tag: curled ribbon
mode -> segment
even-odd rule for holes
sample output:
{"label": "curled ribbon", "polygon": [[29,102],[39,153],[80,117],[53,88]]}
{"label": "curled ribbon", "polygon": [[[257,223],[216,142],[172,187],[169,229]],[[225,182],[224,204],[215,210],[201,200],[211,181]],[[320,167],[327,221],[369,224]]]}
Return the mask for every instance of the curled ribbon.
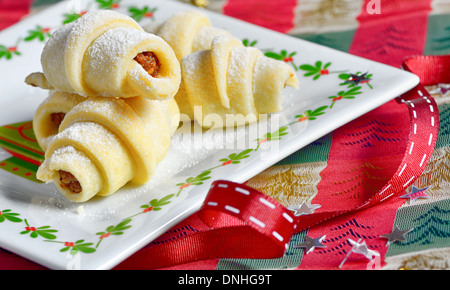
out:
{"label": "curled ribbon", "polygon": [[295,219],[292,213],[276,200],[252,188],[245,185],[223,180],[212,182],[211,189],[198,213],[199,217],[210,229],[179,238],[173,241],[144,249],[120,264],[116,269],[151,269],[162,268],[184,263],[217,258],[276,258],[281,256],[285,253],[287,246],[296,226]]}
{"label": "curled ribbon", "polygon": [[292,235],[334,217],[371,207],[401,193],[421,175],[434,150],[439,128],[439,114],[437,104],[423,86],[450,82],[450,55],[448,56],[419,56],[406,59],[403,68],[416,74],[421,78],[421,83],[408,92],[397,98],[397,101],[405,104],[409,110],[410,118],[409,135],[405,153],[397,170],[388,182],[376,193],[356,207],[337,211],[324,211],[296,217],[279,202],[256,190],[245,185],[222,180],[214,182],[202,206],[197,214],[200,219],[210,229],[191,234],[168,242],[148,247],[138,252],[117,266],[117,269],[157,269],[197,261],[221,258],[278,258],[284,255]]}

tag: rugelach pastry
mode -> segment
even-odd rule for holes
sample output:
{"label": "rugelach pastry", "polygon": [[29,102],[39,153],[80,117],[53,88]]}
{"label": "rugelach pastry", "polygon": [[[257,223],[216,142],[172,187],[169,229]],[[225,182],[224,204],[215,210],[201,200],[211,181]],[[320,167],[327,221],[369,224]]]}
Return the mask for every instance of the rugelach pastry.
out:
{"label": "rugelach pastry", "polygon": [[51,89],[78,94],[83,96],[126,97],[142,96],[146,98],[159,100],[173,98],[180,86],[180,65],[172,49],[161,37],[145,32],[134,19],[125,15],[109,10],[100,10],[87,13],[74,22],[63,26],[55,32],[46,44],[41,55],[41,62],[44,73],[34,73],[29,75],[25,81],[29,84],[47,89]]}
{"label": "rugelach pastry", "polygon": [[[199,122],[204,127],[229,127],[245,125],[257,121],[260,114],[267,114],[279,112],[282,108],[282,90],[287,86],[299,88],[299,81],[292,67],[285,63],[265,56],[258,48],[246,47],[237,39],[231,36],[222,35],[214,38],[210,49],[192,53],[186,56],[181,60],[182,84],[175,98],[180,108],[180,112]],[[201,109],[201,114],[196,114],[196,108]],[[215,119],[219,122],[211,123],[210,121]],[[237,119],[236,116],[243,116]]]}
{"label": "rugelach pastry", "polygon": [[129,182],[140,184],[148,182],[154,173],[157,164],[163,160],[169,148],[171,138],[179,123],[179,112],[177,104],[173,99],[165,101],[149,100],[141,97],[119,98],[89,97],[75,106],[66,113],[59,127],[59,133],[53,136],[48,144],[45,153],[45,160],[37,172],[37,178],[45,182],[54,182],[62,194],[70,200],[78,202],[86,201],[95,196],[107,196],[112,194]]}

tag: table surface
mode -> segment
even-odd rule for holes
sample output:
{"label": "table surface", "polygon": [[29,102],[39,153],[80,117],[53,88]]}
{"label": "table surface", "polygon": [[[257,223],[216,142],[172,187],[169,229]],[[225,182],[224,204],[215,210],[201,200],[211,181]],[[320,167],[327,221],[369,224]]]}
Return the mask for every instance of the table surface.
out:
{"label": "table surface", "polygon": [[[412,269],[448,269],[450,264],[450,83],[429,84],[425,87],[437,103],[439,112],[439,133],[433,153],[421,175],[402,192],[386,201],[362,210],[335,217],[296,233],[291,237],[289,250],[281,257],[273,259],[255,259],[214,257],[209,259],[171,265],[162,269],[338,269]],[[399,68],[407,57],[426,55],[450,55],[450,0],[330,1],[258,0],[199,0],[195,1],[181,1],[198,5],[206,4],[205,8],[250,22],[274,30]],[[410,117],[407,108],[394,100],[327,135],[305,148],[300,150],[248,181],[247,185],[277,200],[288,207],[290,200],[302,200],[312,204],[321,204],[335,200],[352,202],[377,191],[384,186],[398,169],[408,140],[409,132],[405,125]],[[2,0],[0,4],[0,30],[56,1]],[[0,269],[46,269],[41,266],[0,248]],[[199,217],[195,214],[174,227],[175,231],[189,228],[185,235],[203,230]],[[394,241],[386,245],[387,239],[382,236],[392,232],[395,228],[411,231],[399,236],[409,238],[405,241]],[[376,260],[367,258],[364,254],[358,253],[352,240],[381,255]],[[426,196],[413,202],[400,197],[421,189]],[[306,242],[310,238],[314,238],[327,248],[316,247],[307,252]],[[130,257],[130,261],[134,261],[149,249],[156,246],[152,244]],[[167,231],[159,241],[174,239],[174,231]],[[151,269],[159,267],[150,261],[138,267]],[[162,248],[168,256],[176,254],[171,247]],[[127,261],[117,268],[132,268]]]}

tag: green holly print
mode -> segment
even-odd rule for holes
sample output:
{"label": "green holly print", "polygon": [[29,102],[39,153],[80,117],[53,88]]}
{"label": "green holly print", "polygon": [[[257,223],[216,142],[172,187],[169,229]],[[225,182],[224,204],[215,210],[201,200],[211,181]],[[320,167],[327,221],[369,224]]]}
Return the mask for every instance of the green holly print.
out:
{"label": "green holly print", "polygon": [[267,133],[261,138],[256,139],[255,141],[257,141],[257,146],[255,150],[256,151],[258,150],[261,144],[266,142],[269,141],[277,140],[281,140],[281,137],[286,135],[289,133],[285,131],[289,130],[287,126],[282,126],[284,127],[281,127],[277,130],[271,133]]}
{"label": "green holly print", "polygon": [[154,211],[158,211],[162,209],[161,207],[170,203],[171,202],[170,199],[175,195],[173,194],[169,194],[162,198],[158,200],[159,199],[155,199],[151,200],[149,204],[142,205],[141,208],[144,208],[143,213],[145,213],[153,210]]}
{"label": "green holly print", "polygon": [[79,13],[70,13],[64,14],[64,19],[63,24],[65,24],[70,23],[75,21],[83,15],[86,14],[87,11],[83,11]]}
{"label": "green holly print", "polygon": [[7,220],[11,222],[16,222],[14,223],[22,222],[22,219],[18,218],[17,216],[21,215],[19,213],[15,213],[13,212],[9,209],[5,209],[5,210],[0,211],[0,223],[5,222],[3,221]]}
{"label": "green holly print", "polygon": [[37,25],[35,29],[31,30],[28,31],[29,35],[25,38],[24,37],[24,41],[31,41],[35,39],[37,39],[42,42],[43,42],[48,38],[51,36],[50,30],[52,29],[48,28],[44,28],[38,25]]}
{"label": "green holly print", "polygon": [[147,6],[146,6],[141,9],[138,8],[134,6],[133,6],[128,9],[128,10],[132,18],[139,22],[140,21],[144,18],[151,18],[153,21],[154,14],[157,9],[158,8],[151,8]]}
{"label": "green holly print", "polygon": [[372,84],[371,86],[370,82],[372,75],[367,72],[366,73],[358,72],[356,74],[350,73],[343,73],[339,75],[340,80],[341,79],[345,81],[339,85],[345,86],[343,85],[345,85],[349,88],[357,86],[361,84],[365,84],[371,88],[372,89],[373,89]]}
{"label": "green holly print", "polygon": [[5,45],[0,45],[0,60],[1,58],[5,58],[8,60],[13,59],[11,58],[15,55],[21,55],[21,53],[17,50],[17,46],[9,47],[3,46]]}
{"label": "green holly print", "polygon": [[307,72],[303,75],[306,77],[311,76],[313,76],[313,80],[317,80],[318,79],[323,75],[327,75],[331,72],[328,69],[331,64],[331,62],[329,62],[325,64],[322,63],[322,61],[317,61],[314,65],[306,64],[300,66],[299,68]]}
{"label": "green holly print", "polygon": [[52,230],[50,226],[42,226],[37,228],[29,225],[27,220],[25,218],[24,221],[27,226],[25,227],[25,231],[23,231],[19,234],[30,234],[31,239],[32,238],[36,238],[40,236],[48,240],[52,240],[57,238],[56,237],[53,233],[59,232],[57,230],[53,229]]}
{"label": "green holly print", "polygon": [[131,218],[127,218],[122,221],[117,225],[112,225],[106,228],[106,231],[98,232],[95,234],[101,236],[99,237],[100,241],[97,243],[96,247],[97,249],[103,239],[108,237],[111,235],[122,235],[124,231],[132,227],[130,226],[132,225],[128,225],[132,220]]}
{"label": "green holly print", "polygon": [[248,39],[243,39],[242,43],[243,43],[244,46],[249,47],[253,47],[257,44],[257,40],[251,41]]}
{"label": "green holly print", "polygon": [[358,87],[354,87],[347,91],[341,91],[335,96],[330,96],[329,99],[332,99],[332,105],[331,103],[330,108],[331,110],[336,102],[342,99],[353,99],[357,96],[356,95],[363,93],[360,91],[358,91],[362,88],[359,86]]}
{"label": "green holly print", "polygon": [[122,1],[120,0],[96,0],[100,9],[114,9],[119,8],[119,3]]}
{"label": "green holly print", "polygon": [[64,242],[65,247],[60,250],[60,252],[65,252],[69,251],[70,254],[74,256],[80,252],[87,253],[92,253],[96,251],[96,249],[92,247],[93,243],[87,243],[83,240],[79,240],[75,242]]}
{"label": "green holly print", "polygon": [[178,186],[179,186],[179,190],[177,194],[177,198],[178,197],[182,190],[192,185],[199,185],[203,184],[203,181],[205,181],[211,178],[212,177],[208,175],[211,173],[211,170],[208,170],[204,171],[195,177],[190,177],[186,179],[184,183],[179,183],[175,185]]}
{"label": "green holly print", "polygon": [[295,122],[301,122],[305,120],[311,120],[309,121],[316,120],[316,116],[317,117],[326,113],[323,111],[329,107],[325,105],[326,106],[322,106],[314,110],[308,110],[301,114],[294,116],[299,119]]}
{"label": "green holly print", "polygon": [[236,164],[240,163],[242,159],[248,158],[250,156],[249,153],[254,150],[252,149],[246,149],[237,154],[235,153],[230,154],[228,157],[229,158],[223,158],[218,161],[222,162],[221,166],[224,166],[230,164]]}
{"label": "green holly print", "polygon": [[294,56],[295,56],[297,52],[288,53],[286,50],[283,50],[279,53],[277,53],[269,51],[265,52],[264,55],[271,58],[288,63],[289,63],[293,66],[295,70],[298,70],[298,67],[295,65],[294,60]]}

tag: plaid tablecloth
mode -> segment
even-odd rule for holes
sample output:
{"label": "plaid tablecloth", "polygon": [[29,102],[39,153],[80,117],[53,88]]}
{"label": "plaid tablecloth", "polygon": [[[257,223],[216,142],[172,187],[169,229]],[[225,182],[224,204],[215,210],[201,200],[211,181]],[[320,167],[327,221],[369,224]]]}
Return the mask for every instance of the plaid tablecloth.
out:
{"label": "plaid tablecloth", "polygon": [[[212,250],[201,244],[183,245],[195,249],[198,256],[176,259],[184,249],[170,247],[171,242],[209,230],[197,214],[192,215],[117,267],[123,269],[337,269],[448,269],[450,264],[450,75],[449,59],[440,59],[437,65],[425,59],[415,66],[414,57],[434,55],[439,56],[450,54],[450,0],[276,0],[198,0],[185,2],[197,5],[274,30],[393,66],[399,67],[408,59],[413,59],[413,73],[417,68],[426,80],[425,88],[438,105],[439,118],[433,119],[440,126],[434,150],[426,166],[404,190],[376,205],[331,217],[317,224],[312,223],[304,229],[295,232],[285,253],[279,257],[267,259],[257,257],[247,258],[236,257],[232,253],[226,257],[202,255],[203,251]],[[339,206],[352,204],[381,190],[395,176],[403,173],[402,160],[410,147],[409,107],[395,99],[327,135],[276,164],[248,181],[247,185],[273,198],[286,206],[303,203],[323,206],[331,201]],[[11,0],[0,0],[0,26],[4,28],[51,1]],[[0,269],[43,269],[43,267],[0,248]],[[387,236],[396,229],[405,231],[387,245]],[[170,264],[159,263],[150,257],[156,252]],[[426,198],[412,199],[413,194]]]}

